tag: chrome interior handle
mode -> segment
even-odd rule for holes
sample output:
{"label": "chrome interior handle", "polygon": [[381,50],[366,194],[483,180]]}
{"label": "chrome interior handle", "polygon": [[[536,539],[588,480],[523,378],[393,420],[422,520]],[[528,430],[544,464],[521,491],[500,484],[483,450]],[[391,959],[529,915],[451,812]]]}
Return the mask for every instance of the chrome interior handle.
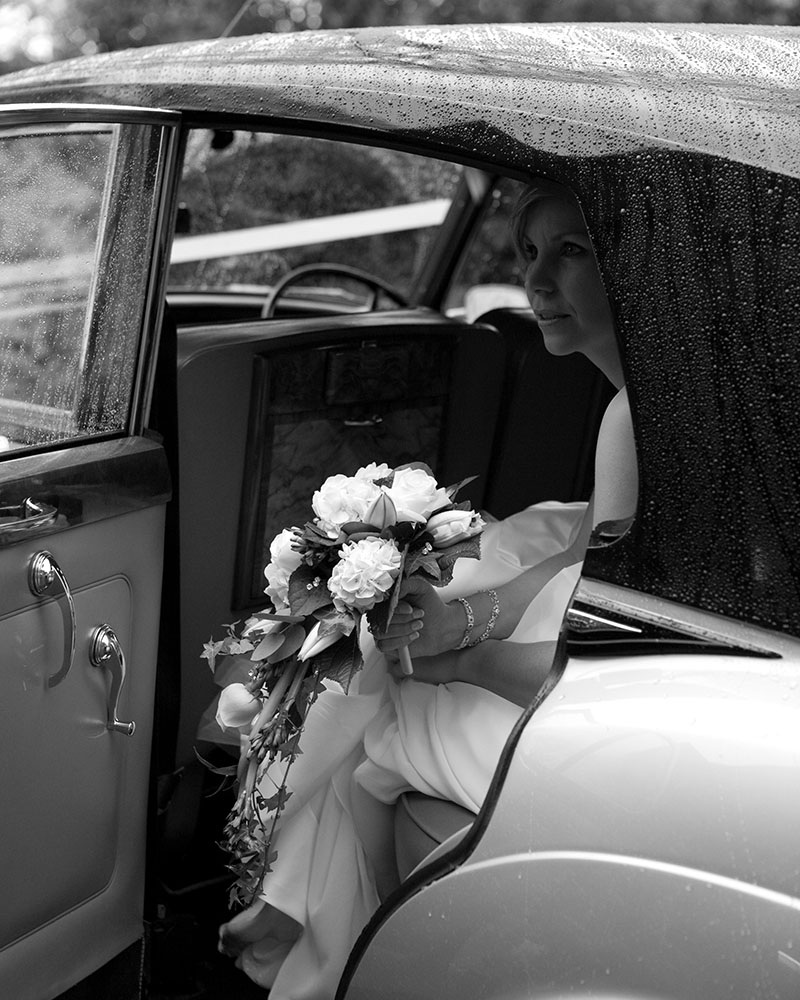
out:
{"label": "chrome interior handle", "polygon": [[62,605],[64,616],[64,653],[61,669],[48,678],[48,687],[54,687],[66,678],[74,661],[76,628],[75,606],[66,577],[51,553],[43,550],[34,555],[29,565],[29,586],[32,593],[38,597],[43,597],[53,585],[57,584],[65,600]]}
{"label": "chrome interior handle", "polygon": [[374,427],[379,425],[383,422],[383,418],[380,415],[376,414],[366,419],[345,419],[343,422],[343,426],[348,427]]}
{"label": "chrome interior handle", "polygon": [[135,731],[135,723],[120,721],[117,715],[122,688],[126,677],[126,667],[124,655],[121,645],[113,629],[107,623],[95,627],[90,639],[90,660],[93,666],[98,667],[108,666],[111,676],[111,680],[108,695],[108,706],[106,727],[109,731],[122,733],[131,737]]}
{"label": "chrome interior handle", "polygon": [[56,521],[57,509],[49,504],[27,497],[20,504],[0,506],[0,532],[8,534],[17,534],[51,524]]}

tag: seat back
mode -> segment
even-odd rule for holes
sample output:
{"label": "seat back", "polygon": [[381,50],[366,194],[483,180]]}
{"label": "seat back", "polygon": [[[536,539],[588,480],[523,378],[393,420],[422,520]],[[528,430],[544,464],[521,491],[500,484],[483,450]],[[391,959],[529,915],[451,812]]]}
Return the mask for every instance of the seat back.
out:
{"label": "seat back", "polygon": [[492,326],[500,332],[505,345],[506,371],[502,406],[498,418],[484,502],[488,510],[497,517],[505,517],[531,504],[546,500],[570,501],[588,499],[593,487],[593,458],[600,421],[614,389],[599,371],[582,355],[555,357],[547,352],[541,333],[529,309],[499,308],[484,314],[477,322]]}

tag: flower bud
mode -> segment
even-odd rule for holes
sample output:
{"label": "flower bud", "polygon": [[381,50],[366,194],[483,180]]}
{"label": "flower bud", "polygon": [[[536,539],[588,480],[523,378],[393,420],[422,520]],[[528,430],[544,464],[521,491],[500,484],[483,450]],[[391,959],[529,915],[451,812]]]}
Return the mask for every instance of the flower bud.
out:
{"label": "flower bud", "polygon": [[380,530],[392,526],[397,523],[398,517],[395,505],[391,498],[384,490],[378,495],[364,515],[364,519],[369,525],[373,525]]}
{"label": "flower bud", "polygon": [[216,713],[216,721],[221,728],[239,728],[243,726],[250,726],[260,711],[262,706],[261,700],[253,694],[241,683],[231,683],[222,690]]}
{"label": "flower bud", "polygon": [[322,622],[317,622],[307,636],[298,653],[298,659],[302,662],[312,657],[317,655],[339,640],[343,633],[338,630],[332,631],[320,636]]}
{"label": "flower bud", "polygon": [[432,516],[427,523],[426,529],[431,536],[434,548],[445,548],[480,533],[485,526],[482,517],[472,510],[465,510],[453,509],[448,511],[443,511]]}

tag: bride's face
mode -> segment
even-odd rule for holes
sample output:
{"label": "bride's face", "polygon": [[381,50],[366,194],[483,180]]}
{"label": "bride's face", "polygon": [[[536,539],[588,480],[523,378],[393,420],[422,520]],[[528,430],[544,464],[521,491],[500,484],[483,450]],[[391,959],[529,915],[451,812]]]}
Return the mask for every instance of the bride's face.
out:
{"label": "bride's face", "polygon": [[570,198],[547,195],[532,204],[528,211],[522,235],[522,245],[526,258],[525,289],[548,351],[556,356],[582,352],[616,384],[622,384],[621,367],[612,316],[592,247],[579,206]]}

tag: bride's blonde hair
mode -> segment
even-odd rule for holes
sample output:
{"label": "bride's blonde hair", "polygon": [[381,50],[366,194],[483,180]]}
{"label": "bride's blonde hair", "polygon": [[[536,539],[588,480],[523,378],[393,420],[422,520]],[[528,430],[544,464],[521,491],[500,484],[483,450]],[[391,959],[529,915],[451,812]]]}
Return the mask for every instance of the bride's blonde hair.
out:
{"label": "bride's blonde hair", "polygon": [[540,177],[535,179],[523,188],[512,209],[510,220],[511,237],[514,247],[521,258],[525,259],[524,242],[529,210],[534,204],[547,199],[555,199],[580,205],[576,196],[568,186],[545,177]]}

